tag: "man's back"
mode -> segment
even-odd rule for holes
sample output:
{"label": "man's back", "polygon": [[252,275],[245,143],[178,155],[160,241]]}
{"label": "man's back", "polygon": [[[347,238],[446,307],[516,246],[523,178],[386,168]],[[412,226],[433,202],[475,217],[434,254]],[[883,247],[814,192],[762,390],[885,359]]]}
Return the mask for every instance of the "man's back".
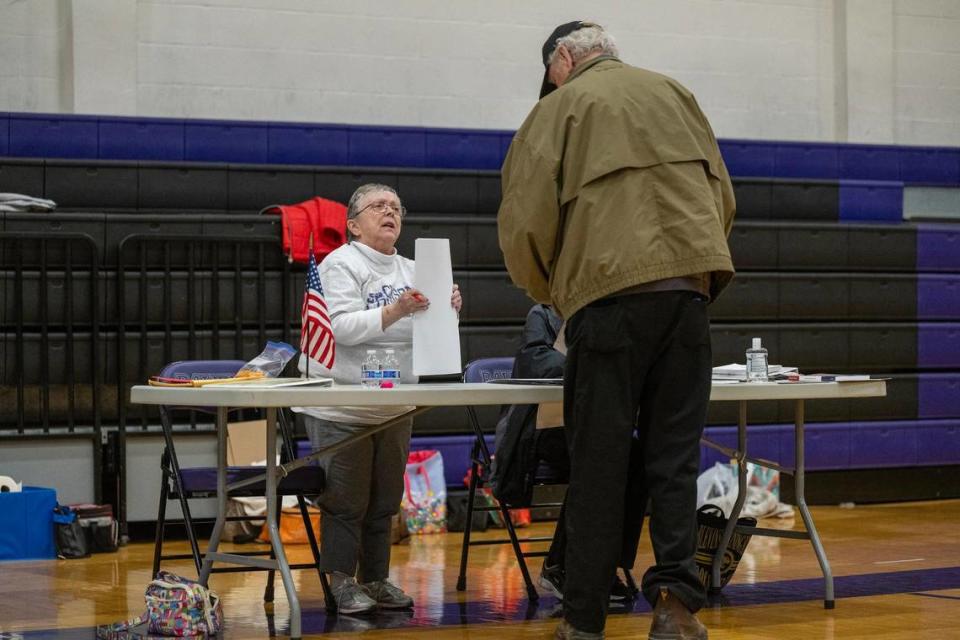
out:
{"label": "man's back", "polygon": [[[591,302],[625,289],[660,280],[709,274],[709,295],[716,297],[732,276],[733,268],[726,240],[735,210],[732,187],[710,127],[689,91],[666,76],[630,66],[606,55],[583,64],[562,87],[540,101],[517,133],[504,166],[504,198],[501,207],[501,244],[512,277],[538,300],[552,302],[565,318]],[[550,270],[548,284],[541,281],[545,260]],[[529,236],[535,236],[531,253]]]}

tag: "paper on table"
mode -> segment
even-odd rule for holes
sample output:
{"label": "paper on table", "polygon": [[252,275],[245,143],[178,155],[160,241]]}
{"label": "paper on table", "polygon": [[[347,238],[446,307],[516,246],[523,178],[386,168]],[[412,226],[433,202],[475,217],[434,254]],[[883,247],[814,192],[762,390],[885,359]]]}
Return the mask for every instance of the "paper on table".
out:
{"label": "paper on table", "polygon": [[418,238],[415,242],[415,287],[430,300],[430,306],[426,311],[415,313],[413,317],[413,373],[418,376],[455,374],[462,372],[461,363],[458,314],[450,305],[453,283],[449,240]]}
{"label": "paper on table", "polygon": [[250,389],[266,389],[299,386],[332,386],[334,379],[321,377],[299,378],[294,377],[280,378],[260,377],[262,378],[246,378],[228,382],[221,382],[205,385],[211,387],[228,387]]}
{"label": "paper on table", "polygon": [[[746,365],[742,364],[733,363],[712,368],[712,376],[713,380],[724,379],[746,380]],[[768,367],[768,376],[772,377],[795,373],[798,371],[797,367],[792,367],[775,364],[770,364]]]}

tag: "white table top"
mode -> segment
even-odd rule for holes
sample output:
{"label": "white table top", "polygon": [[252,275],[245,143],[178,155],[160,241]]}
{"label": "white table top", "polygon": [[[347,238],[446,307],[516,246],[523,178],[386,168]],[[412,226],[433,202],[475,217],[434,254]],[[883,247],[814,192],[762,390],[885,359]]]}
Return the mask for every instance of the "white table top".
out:
{"label": "white table top", "polygon": [[[142,404],[184,406],[267,407],[314,406],[387,406],[391,405],[448,406],[518,404],[532,404],[563,401],[563,386],[474,383],[431,383],[403,385],[394,389],[365,389],[357,385],[336,385],[328,388],[306,387],[290,387],[266,389],[245,389],[226,386],[187,388],[138,385],[131,388],[131,402]],[[886,395],[886,383],[882,379],[856,382],[796,383],[791,384],[761,383],[713,384],[710,401],[787,400],[873,397]]]}

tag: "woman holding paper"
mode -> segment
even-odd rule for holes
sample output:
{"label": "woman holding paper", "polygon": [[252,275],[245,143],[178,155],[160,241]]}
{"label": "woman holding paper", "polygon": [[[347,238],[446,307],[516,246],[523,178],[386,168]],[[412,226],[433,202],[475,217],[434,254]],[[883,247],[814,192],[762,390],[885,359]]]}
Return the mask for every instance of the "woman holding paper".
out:
{"label": "woman holding paper", "polygon": [[[414,262],[399,255],[395,247],[400,234],[405,210],[395,190],[383,184],[364,184],[349,199],[347,215],[347,244],[330,253],[319,266],[319,273],[336,344],[335,361],[330,370],[301,355],[299,368],[313,376],[331,377],[341,384],[357,384],[367,349],[393,349],[399,363],[402,384],[418,382],[412,371],[412,314],[426,310],[432,302],[414,288]],[[403,477],[408,454],[412,420],[368,437],[321,460],[328,482],[322,497],[321,569],[330,575],[332,591],[340,613],[363,613],[379,608],[410,608],[414,600],[389,580],[391,518],[397,513],[403,492]],[[380,424],[405,413],[409,407],[300,407],[293,410],[303,414],[313,449],[324,448],[362,431],[368,425]],[[459,313],[463,301],[455,284],[449,303]]]}

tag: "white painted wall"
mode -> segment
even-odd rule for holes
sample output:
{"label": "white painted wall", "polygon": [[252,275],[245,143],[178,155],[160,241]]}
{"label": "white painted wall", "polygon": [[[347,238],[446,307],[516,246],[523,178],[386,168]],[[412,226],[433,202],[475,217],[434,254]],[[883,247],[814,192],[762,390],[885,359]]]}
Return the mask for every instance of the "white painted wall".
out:
{"label": "white painted wall", "polygon": [[923,144],[941,144],[960,145],[960,47],[960,0],[895,0],[894,5],[895,55],[894,60],[895,139]]}
{"label": "white painted wall", "polygon": [[123,0],[0,0],[0,110],[508,129],[516,128],[534,103],[542,74],[538,51],[546,35],[559,23],[578,16],[599,21],[615,34],[625,61],[673,75],[694,91],[721,137],[939,144],[960,144],[960,0],[666,0],[574,2],[567,0]]}
{"label": "white painted wall", "polygon": [[63,112],[72,112],[72,62],[70,58],[71,32],[69,4],[68,0],[0,0],[0,110]]}

